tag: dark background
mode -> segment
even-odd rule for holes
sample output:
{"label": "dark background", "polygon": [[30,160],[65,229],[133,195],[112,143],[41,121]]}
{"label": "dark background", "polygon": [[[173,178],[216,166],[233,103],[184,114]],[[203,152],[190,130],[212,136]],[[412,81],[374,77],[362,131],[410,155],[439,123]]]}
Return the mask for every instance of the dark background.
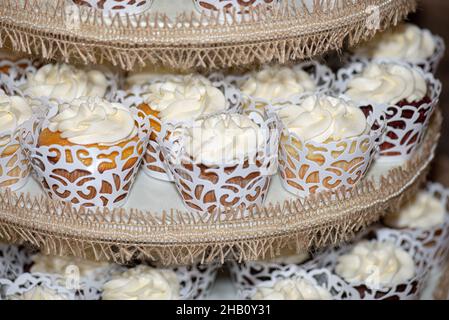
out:
{"label": "dark background", "polygon": [[[449,49],[447,48],[445,56],[440,64],[437,76],[443,83],[443,90],[440,102],[440,107],[443,112],[444,119],[441,137],[436,159],[432,168],[431,180],[442,182],[449,187]],[[410,16],[410,21],[417,24],[422,27],[428,28],[435,34],[442,36],[445,40],[447,47],[449,47],[449,0],[420,0],[418,11],[414,14]]]}

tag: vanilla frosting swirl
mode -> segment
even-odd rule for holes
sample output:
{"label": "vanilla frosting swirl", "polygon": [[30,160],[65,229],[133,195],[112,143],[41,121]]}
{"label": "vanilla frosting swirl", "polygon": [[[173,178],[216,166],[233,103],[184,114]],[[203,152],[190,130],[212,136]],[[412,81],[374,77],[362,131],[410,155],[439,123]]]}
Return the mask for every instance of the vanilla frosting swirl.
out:
{"label": "vanilla frosting swirl", "polygon": [[104,284],[103,288],[102,299],[105,300],[178,300],[180,289],[178,280],[176,275],[172,270],[156,269],[144,265],[140,265],[128,270],[119,275],[115,276],[109,281]]}
{"label": "vanilla frosting swirl", "polygon": [[347,281],[353,283],[363,283],[369,287],[392,287],[400,284],[404,284],[415,276],[415,264],[410,254],[394,244],[389,242],[363,241],[354,246],[351,251],[338,257],[335,272]]}
{"label": "vanilla frosting swirl", "polygon": [[137,86],[142,86],[150,83],[157,80],[161,80],[166,79],[172,77],[179,77],[183,75],[176,75],[171,72],[171,70],[163,68],[157,68],[153,66],[148,66],[150,67],[143,68],[139,70],[129,72],[125,80],[125,82],[128,87]]}
{"label": "vanilla frosting swirl", "polygon": [[269,287],[260,285],[251,299],[255,300],[331,300],[332,296],[328,290],[305,279],[298,278],[296,279],[284,279],[276,281],[273,286]]}
{"label": "vanilla frosting swirl", "polygon": [[406,23],[394,28],[393,28],[383,33],[378,34],[375,38],[355,50],[356,54],[372,58],[395,58],[413,62],[415,62],[426,59],[432,56],[436,49],[436,44],[430,31],[421,29],[415,25]]}
{"label": "vanilla frosting swirl", "polygon": [[107,262],[101,262],[78,258],[73,257],[59,256],[37,254],[32,257],[33,266],[32,264],[30,271],[34,273],[45,273],[54,274],[65,275],[68,270],[68,267],[73,266],[77,266],[80,276],[85,277],[89,277],[93,276],[97,273],[112,265]]}
{"label": "vanilla frosting swirl", "polygon": [[193,125],[187,128],[176,129],[175,134],[179,134],[184,137],[184,144],[186,153],[197,163],[208,165],[230,164],[236,161],[250,159],[256,155],[262,148],[265,142],[260,127],[246,115],[234,114],[220,114],[196,121]]}
{"label": "vanilla frosting swirl", "polygon": [[82,145],[94,144],[113,145],[135,137],[138,131],[133,117],[128,108],[118,103],[113,103],[98,97],[83,97],[74,100],[70,103],[64,103],[59,105],[59,109],[57,114],[49,120],[48,129],[53,132],[60,132],[62,138],[65,138],[72,143]]}
{"label": "vanilla frosting swirl", "polygon": [[307,92],[313,92],[316,88],[316,84],[312,77],[308,73],[301,69],[297,68],[291,68],[283,66],[267,66],[259,71],[254,71],[248,74],[248,78],[239,86],[242,92],[252,97],[270,100],[281,98],[288,98],[294,95],[301,94]]}
{"label": "vanilla frosting swirl", "polygon": [[42,285],[38,285],[22,294],[15,295],[10,298],[12,300],[68,300],[68,298],[60,294],[59,294],[54,290],[46,287]]}
{"label": "vanilla frosting swirl", "polygon": [[404,100],[410,103],[421,100],[427,95],[427,84],[424,78],[417,70],[412,67],[391,63],[371,63],[363,70],[361,74],[356,75],[348,82],[346,95],[357,101],[371,101],[377,103],[381,103],[396,104]]}
{"label": "vanilla frosting swirl", "polygon": [[367,132],[367,120],[362,111],[351,102],[329,96],[324,96],[311,95],[305,99],[299,104],[286,104],[282,105],[278,112],[279,117],[288,131],[295,134],[305,142],[312,141],[319,143],[333,141],[337,141],[362,135]]}
{"label": "vanilla frosting swirl", "polygon": [[29,73],[27,76],[27,81],[21,87],[25,94],[37,97],[42,97],[57,98],[66,101],[68,101],[85,96],[93,96],[104,97],[108,86],[108,82],[104,74],[97,70],[83,70],[67,64],[47,64],[40,68],[35,74]]}
{"label": "vanilla frosting swirl", "polygon": [[384,218],[384,223],[393,228],[417,228],[428,229],[443,224],[444,222],[446,212],[442,203],[432,195],[425,191],[421,191],[414,200],[406,204],[406,206],[395,212],[389,214]]}
{"label": "vanilla frosting swirl", "polygon": [[200,75],[193,74],[186,76],[172,76],[161,82],[154,83],[144,87],[144,94],[142,95],[146,103],[148,103],[152,109],[159,112],[158,116],[161,120],[180,121],[191,120],[202,116],[226,110],[226,100],[224,95],[218,88],[214,87],[208,79]]}
{"label": "vanilla frosting swirl", "polygon": [[303,252],[296,254],[294,254],[286,252],[281,252],[281,255],[277,257],[268,260],[269,263],[288,264],[294,264],[298,265],[301,264],[306,261],[310,258],[310,256],[308,252]]}
{"label": "vanilla frosting swirl", "polygon": [[0,131],[12,131],[29,119],[32,115],[32,110],[28,103],[24,98],[17,96],[9,96],[1,92],[0,93]]}

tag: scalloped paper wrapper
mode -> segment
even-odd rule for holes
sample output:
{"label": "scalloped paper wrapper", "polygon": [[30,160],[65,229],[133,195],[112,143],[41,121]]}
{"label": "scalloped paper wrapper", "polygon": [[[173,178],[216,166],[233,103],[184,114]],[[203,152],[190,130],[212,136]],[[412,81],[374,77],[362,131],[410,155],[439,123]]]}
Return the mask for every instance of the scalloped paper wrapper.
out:
{"label": "scalloped paper wrapper", "polygon": [[[425,59],[421,59],[416,61],[406,61],[403,59],[395,59],[399,61],[406,62],[411,65],[421,68],[425,72],[429,72],[435,75],[438,69],[438,67],[444,55],[445,51],[445,43],[443,38],[434,34],[433,37],[436,47],[434,53],[429,57]],[[348,52],[341,58],[346,64],[355,63],[367,60],[371,60],[370,58],[364,55],[353,53]]]}
{"label": "scalloped paper wrapper", "polygon": [[[291,66],[292,70],[303,70],[310,74],[316,85],[316,89],[313,93],[326,93],[331,91],[334,84],[335,79],[335,75],[331,69],[327,66],[311,59],[310,61],[304,61],[300,63]],[[270,105],[282,102],[289,99],[293,99],[299,96],[312,93],[312,92],[306,92],[302,93],[299,93],[296,95],[289,97],[274,99],[270,101],[257,97],[250,97],[257,102],[257,107],[263,107],[266,105]],[[249,74],[237,75],[231,75],[226,76],[226,80],[230,83],[234,85],[238,88],[249,78]]]}
{"label": "scalloped paper wrapper", "polygon": [[[44,65],[40,60],[24,58],[17,61],[4,60],[0,61],[0,77],[1,89],[2,89],[9,94],[19,95],[23,97],[38,99],[49,99],[58,103],[66,102],[63,98],[35,97],[31,97],[21,90],[20,86],[26,83],[28,74],[33,74],[37,72],[40,67]],[[104,98],[110,100],[120,86],[122,81],[121,75],[119,73],[112,70],[107,67],[99,65],[101,66],[83,66],[83,70],[88,70],[89,67],[102,72],[106,77],[108,85],[105,96]],[[3,68],[6,72],[2,73]]]}
{"label": "scalloped paper wrapper", "polygon": [[38,180],[50,198],[67,202],[76,207],[84,206],[89,207],[103,207],[112,208],[122,206],[126,201],[138,170],[148,143],[149,135],[151,131],[148,119],[143,112],[133,108],[132,112],[135,120],[138,124],[138,139],[127,142],[123,147],[117,146],[111,146],[104,150],[93,147],[89,148],[81,145],[73,146],[66,146],[54,145],[37,147],[40,131],[57,111],[57,106],[51,106],[44,120],[37,115],[24,130],[21,139],[21,145],[32,165]]}
{"label": "scalloped paper wrapper", "polygon": [[0,132],[0,188],[9,188],[14,191],[19,189],[25,185],[28,180],[31,170],[31,165],[25,154],[20,146],[20,143],[19,139],[21,131],[21,127],[17,127],[15,131]]}
{"label": "scalloped paper wrapper", "polygon": [[345,254],[351,250],[353,245],[359,240],[368,238],[371,241],[390,242],[401,248],[410,255],[415,263],[415,276],[407,281],[398,285],[391,287],[382,287],[372,288],[368,287],[362,282],[349,282],[343,279],[343,281],[354,288],[359,293],[350,299],[359,300],[414,300],[419,299],[421,289],[425,283],[428,276],[429,264],[428,256],[420,241],[417,240],[406,234],[398,232],[394,230],[369,228],[369,229],[359,234],[354,241],[350,244],[326,250],[315,258],[318,266],[322,268],[326,268],[331,272],[335,274],[335,269],[338,257]]}
{"label": "scalloped paper wrapper", "polygon": [[[409,160],[413,154],[420,146],[425,135],[431,117],[438,104],[442,88],[441,82],[435,79],[431,73],[426,73],[417,67],[416,70],[422,74],[426,81],[428,86],[428,97],[431,102],[421,101],[416,105],[410,104],[390,105],[384,110],[386,117],[386,132],[383,137],[383,140],[380,146],[380,156],[378,160],[384,162],[399,162]],[[365,59],[362,61],[353,63],[344,68],[340,69],[337,75],[337,79],[335,85],[335,89],[340,93],[345,93],[348,82],[357,74],[359,74],[370,61]],[[403,65],[407,65],[406,63],[385,59],[371,60],[377,62],[394,62]],[[360,101],[359,103],[366,106],[373,105],[370,101]]]}
{"label": "scalloped paper wrapper", "polygon": [[131,15],[144,13],[150,9],[152,5],[154,0],[70,0],[71,3],[78,6],[87,7],[102,10],[104,14],[110,14]]}
{"label": "scalloped paper wrapper", "polygon": [[[280,141],[279,164],[279,171],[283,187],[291,193],[303,198],[315,193],[335,190],[341,188],[350,190],[365,176],[378,152],[381,138],[385,128],[385,117],[382,112],[376,112],[372,108],[368,109],[364,108],[370,132],[360,136],[335,142],[319,143],[313,141],[305,142],[295,134],[289,132],[285,127]],[[296,104],[307,96],[302,96],[287,101]]]}
{"label": "scalloped paper wrapper", "polygon": [[[251,299],[255,294],[258,288],[263,287],[271,287],[278,281],[284,279],[303,279],[314,285],[322,287],[330,293],[333,300],[349,300],[357,298],[358,292],[339,277],[333,274],[329,270],[322,268],[317,268],[307,269],[300,266],[292,265],[290,265],[282,271],[278,270],[270,272],[266,279],[266,280],[258,282],[255,286],[248,286],[237,289],[242,299]],[[237,270],[231,270],[231,274],[237,272],[237,279],[245,283],[247,280],[243,279],[244,275]]]}
{"label": "scalloped paper wrapper", "polygon": [[444,221],[441,225],[430,228],[423,229],[413,228],[406,228],[396,229],[386,226],[382,228],[393,232],[404,233],[415,239],[421,243],[428,258],[430,268],[443,268],[447,262],[447,258],[449,257],[449,213],[447,209],[449,196],[449,189],[448,189],[437,183],[429,183],[427,186],[427,192],[439,200],[446,212]]}
{"label": "scalloped paper wrapper", "polygon": [[[144,157],[143,166],[143,172],[153,178],[165,181],[173,181],[173,178],[164,161],[164,158],[157,140],[160,131],[153,129],[162,127],[162,121],[157,117],[153,115],[149,116],[153,132]],[[218,73],[214,73],[208,77],[214,86],[218,88],[224,93],[227,103],[227,112],[239,113],[242,110],[245,100],[237,89],[227,83],[222,75]],[[136,85],[125,91],[118,91],[113,98],[114,101],[117,101],[129,107],[141,105],[144,101],[142,95],[144,92],[143,86]],[[146,85],[161,82],[171,77],[167,75],[159,79],[149,81]]]}
{"label": "scalloped paper wrapper", "polygon": [[264,140],[264,148],[252,160],[248,159],[228,164],[209,166],[195,163],[185,151],[183,137],[171,135],[166,139],[168,132],[172,132],[178,128],[190,126],[194,123],[163,126],[161,133],[158,138],[167,166],[174,177],[174,182],[186,208],[191,211],[210,213],[225,211],[226,209],[237,208],[245,210],[250,210],[263,204],[266,197],[271,180],[271,176],[276,173],[277,165],[277,156],[279,140],[279,121],[277,115],[271,114],[266,118],[261,112],[254,110],[247,113],[250,118],[260,127]]}

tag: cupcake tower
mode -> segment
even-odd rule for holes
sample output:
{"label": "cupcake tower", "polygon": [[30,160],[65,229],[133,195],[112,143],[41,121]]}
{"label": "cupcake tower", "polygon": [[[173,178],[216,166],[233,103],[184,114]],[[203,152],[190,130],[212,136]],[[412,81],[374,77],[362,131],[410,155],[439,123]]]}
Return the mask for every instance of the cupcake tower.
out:
{"label": "cupcake tower", "polygon": [[[62,200],[76,206],[115,208],[124,205],[139,170],[156,179],[174,183],[187,210],[199,212],[218,213],[229,209],[254,210],[262,206],[270,189],[271,178],[278,170],[284,189],[302,200],[315,193],[351,190],[363,179],[374,161],[404,161],[410,159],[419,148],[441,92],[440,82],[411,62],[413,57],[377,60],[376,48],[386,45],[381,39],[369,45],[372,58],[360,59],[342,68],[335,74],[326,66],[314,61],[291,66],[268,66],[241,75],[215,73],[207,77],[199,74],[175,74],[167,70],[140,70],[123,76],[105,68],[90,69],[63,64],[49,64],[36,67],[32,61],[19,64],[10,62],[2,75],[5,105],[13,111],[20,106],[22,114],[11,125],[11,129],[21,126],[9,140],[17,140],[21,131],[21,148],[6,148],[5,155],[20,154],[24,159],[18,161],[23,168],[11,167],[9,175],[17,175],[16,179],[5,183],[25,184],[31,164],[42,187],[52,199]],[[437,41],[426,32],[409,40],[410,26],[404,28],[405,46],[419,46],[424,58],[437,49]],[[36,104],[37,99],[41,107],[29,112],[29,104]],[[122,89],[115,90],[122,83]]]}

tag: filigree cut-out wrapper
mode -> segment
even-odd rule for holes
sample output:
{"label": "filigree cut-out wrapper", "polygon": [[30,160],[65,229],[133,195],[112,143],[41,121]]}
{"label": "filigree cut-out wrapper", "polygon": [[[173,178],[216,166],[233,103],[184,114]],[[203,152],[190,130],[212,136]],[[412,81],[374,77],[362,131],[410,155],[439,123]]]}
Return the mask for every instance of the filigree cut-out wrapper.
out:
{"label": "filigree cut-out wrapper", "polygon": [[199,300],[207,298],[210,293],[216,278],[218,270],[220,266],[218,263],[214,263],[206,265],[197,264],[186,266],[174,267],[173,270],[177,275],[180,285],[180,298],[186,300]]}
{"label": "filigree cut-out wrapper", "polygon": [[428,258],[430,268],[443,268],[447,262],[447,258],[449,257],[449,213],[447,209],[449,196],[449,189],[445,188],[441,185],[437,183],[429,183],[427,186],[426,191],[440,201],[441,205],[445,210],[444,222],[440,225],[430,228],[423,229],[417,228],[410,228],[394,229],[386,226],[383,228],[389,231],[387,232],[397,232],[406,234],[422,244],[424,251]]}
{"label": "filigree cut-out wrapper", "polygon": [[207,14],[214,13],[222,15],[225,13],[231,14],[235,13],[237,15],[247,14],[256,9],[261,10],[269,10],[274,8],[280,4],[282,0],[254,0],[250,1],[234,0],[192,0],[196,8],[200,13],[203,12]]}
{"label": "filigree cut-out wrapper", "polygon": [[[287,191],[301,198],[305,198],[312,194],[340,189],[351,190],[367,173],[378,152],[380,141],[385,128],[385,115],[381,112],[377,112],[372,108],[362,109],[367,117],[367,132],[357,137],[331,142],[320,143],[312,141],[303,141],[300,137],[284,128],[281,138],[279,157],[279,171],[282,184]],[[300,104],[307,95],[284,101],[296,105]],[[278,111],[283,107],[274,106]]]}
{"label": "filigree cut-out wrapper", "polygon": [[0,279],[14,280],[24,272],[25,265],[29,263],[28,256],[25,249],[18,246],[4,243],[0,243]]}
{"label": "filigree cut-out wrapper", "polygon": [[274,114],[267,114],[253,110],[245,113],[260,127],[264,142],[262,147],[252,159],[236,159],[231,163],[209,166],[194,161],[186,152],[183,136],[179,134],[168,134],[180,129],[194,125],[194,123],[172,125],[168,124],[163,127],[158,139],[162,149],[167,166],[172,174],[178,191],[187,209],[194,212],[211,213],[217,213],[232,209],[238,209],[246,212],[262,205],[266,197],[271,180],[272,175],[276,173],[277,165],[277,158],[280,130],[278,117]]}
{"label": "filigree cut-out wrapper", "polygon": [[[21,95],[19,96],[36,99],[48,99],[52,101],[56,104],[65,102],[64,98],[36,97],[32,97],[26,94],[21,88],[27,81],[27,74],[35,74],[44,64],[41,60],[25,58],[21,59],[16,61],[6,60],[0,60],[0,66],[1,88],[2,89],[9,94]],[[107,87],[104,99],[111,100],[113,96],[120,86],[122,82],[122,76],[120,72],[105,66],[99,65],[101,66],[80,66],[84,70],[89,71],[89,68],[102,72],[106,78],[107,82]]]}
{"label": "filigree cut-out wrapper", "polygon": [[21,148],[19,139],[22,127],[20,126],[13,131],[0,132],[0,188],[9,188],[14,191],[19,189],[27,183],[31,170],[31,165],[25,154]]}
{"label": "filigree cut-out wrapper", "polygon": [[127,15],[140,14],[144,13],[150,9],[152,5],[154,0],[70,0],[71,3],[78,6],[83,7],[93,8],[98,10],[102,10],[104,15],[116,15],[114,14]]}
{"label": "filigree cut-out wrapper", "polygon": [[[162,152],[157,140],[163,123],[155,114],[149,115],[151,125],[153,129],[147,149],[144,158],[142,169],[144,173],[153,178],[165,181],[173,181],[173,177],[166,166]],[[232,113],[240,113],[245,103],[244,97],[241,94],[235,87],[227,83],[222,75],[217,72],[208,76],[208,78],[216,88],[220,89],[224,93],[226,101],[226,111]],[[143,96],[145,93],[145,87],[154,83],[159,83],[164,81],[164,79],[170,79],[170,74],[159,79],[150,81],[142,86],[134,86],[125,91],[117,91],[112,100],[119,102],[129,107],[138,106],[142,104],[147,105]]]}
{"label": "filigree cut-out wrapper", "polygon": [[[306,94],[317,93],[326,93],[331,92],[335,81],[335,75],[329,67],[313,60],[291,65],[291,69],[296,70],[302,70],[308,73],[313,80],[316,86],[315,90],[312,92],[302,92],[289,97],[278,98],[268,101],[259,97],[251,97],[255,102],[256,107],[261,109],[268,108],[272,105],[282,102],[289,99],[293,99]],[[230,75],[226,76],[226,80],[233,85],[239,88],[243,85],[243,83],[249,79],[249,74],[244,74],[240,75]],[[250,108],[254,107],[250,104],[246,104]]]}
{"label": "filigree cut-out wrapper", "polygon": [[80,145],[68,146],[53,145],[49,146],[38,146],[38,141],[42,128],[46,127],[50,118],[57,113],[58,106],[49,106],[49,110],[45,117],[35,116],[28,126],[24,128],[21,138],[21,145],[32,165],[38,180],[47,194],[53,199],[67,202],[76,207],[101,207],[112,208],[122,206],[126,201],[143,157],[151,131],[148,119],[144,113],[136,108],[132,108],[131,112],[138,126],[137,140],[131,140],[123,146],[111,146],[104,150],[94,147],[88,147]]}
{"label": "filigree cut-out wrapper", "polygon": [[364,282],[349,282],[343,279],[344,282],[351,286],[357,291],[357,294],[350,299],[359,300],[415,300],[419,299],[421,291],[425,283],[428,276],[429,264],[428,257],[423,247],[420,242],[406,234],[402,234],[395,231],[384,229],[371,229],[365,232],[350,244],[342,246],[338,248],[331,248],[316,257],[318,266],[322,268],[326,268],[334,274],[338,259],[338,257],[349,252],[358,241],[369,236],[370,241],[389,242],[402,249],[412,257],[415,265],[415,275],[410,279],[400,284],[391,287],[385,286],[368,287]]}
{"label": "filigree cut-out wrapper", "polygon": [[251,269],[245,267],[247,266],[234,262],[230,262],[230,268],[231,278],[241,298],[246,299],[251,299],[256,292],[258,287],[272,287],[277,281],[285,279],[303,279],[314,285],[320,286],[328,291],[331,295],[333,300],[344,300],[353,299],[357,297],[358,292],[339,277],[332,273],[328,270],[323,268],[318,268],[312,263],[305,263],[304,265],[286,264],[281,265],[271,264],[252,264]]}
{"label": "filigree cut-out wrapper", "polygon": [[[406,61],[403,59],[396,59],[397,61],[406,62],[411,65],[417,67],[421,68],[425,72],[429,72],[435,75],[437,73],[439,65],[444,55],[445,51],[445,43],[442,37],[436,35],[432,35],[436,47],[434,52],[431,56],[427,58],[414,61]],[[362,62],[366,61],[371,59],[365,55],[354,53],[347,52],[343,57],[342,60],[347,64]]]}
{"label": "filigree cut-out wrapper", "polygon": [[[424,72],[420,69],[415,67],[418,72],[423,76],[427,84],[427,96],[422,101],[410,103],[402,103],[395,105],[387,105],[384,110],[386,117],[386,129],[380,149],[380,156],[378,160],[384,162],[401,162],[409,160],[420,146],[424,138],[432,115],[438,104],[442,88],[440,81],[434,78],[433,74]],[[354,76],[361,73],[365,66],[372,62],[366,59],[360,62],[353,63],[339,70],[335,86],[336,92],[343,93],[346,91],[348,83]],[[402,62],[385,59],[372,60],[372,61],[382,63],[394,62],[394,63],[406,66],[407,64]],[[361,105],[366,106],[374,105],[370,100],[357,102]]]}

